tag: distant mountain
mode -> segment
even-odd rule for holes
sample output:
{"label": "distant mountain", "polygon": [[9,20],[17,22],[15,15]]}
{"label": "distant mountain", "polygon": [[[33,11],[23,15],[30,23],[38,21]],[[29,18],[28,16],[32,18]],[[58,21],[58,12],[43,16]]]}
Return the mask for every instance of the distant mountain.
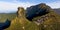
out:
{"label": "distant mountain", "polygon": [[57,9],[53,9],[56,13],[60,15],[60,8],[55,8]]}
{"label": "distant mountain", "polygon": [[11,20],[15,18],[17,14],[15,13],[0,13],[0,22],[5,22],[7,18],[8,19]]}
{"label": "distant mountain", "polygon": [[0,14],[5,13],[5,14],[8,13],[8,14],[11,13],[17,13],[15,12],[0,12]]}

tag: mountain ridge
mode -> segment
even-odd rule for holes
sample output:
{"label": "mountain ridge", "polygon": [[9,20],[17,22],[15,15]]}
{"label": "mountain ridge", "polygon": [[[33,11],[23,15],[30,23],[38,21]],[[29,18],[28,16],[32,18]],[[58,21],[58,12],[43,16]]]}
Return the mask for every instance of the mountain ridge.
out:
{"label": "mountain ridge", "polygon": [[[23,7],[18,7],[17,15],[16,18],[12,20],[11,25],[9,28],[7,28],[6,30],[57,30],[57,29],[60,30],[60,24],[59,23],[60,23],[60,15],[57,14],[53,11],[54,10],[49,7],[49,6],[47,6],[45,4],[40,4],[40,6],[37,8],[37,7],[36,8],[34,6],[32,6],[33,7],[28,9],[29,11],[28,11],[27,10],[25,11],[25,9]],[[28,19],[27,17],[29,17],[33,19]],[[29,13],[32,13],[32,15],[30,14]],[[37,11],[37,14],[36,14],[36,11]],[[49,12],[49,13],[46,13],[46,12]],[[33,16],[36,15],[36,17]],[[27,12],[29,12],[28,14]],[[37,16],[38,14],[39,16]],[[32,17],[30,17],[31,15]],[[29,16],[26,15],[29,15]],[[37,10],[38,10],[38,11]],[[27,11],[27,12],[26,11]],[[43,12],[43,13],[42,12]],[[33,17],[33,18],[32,18]]]}

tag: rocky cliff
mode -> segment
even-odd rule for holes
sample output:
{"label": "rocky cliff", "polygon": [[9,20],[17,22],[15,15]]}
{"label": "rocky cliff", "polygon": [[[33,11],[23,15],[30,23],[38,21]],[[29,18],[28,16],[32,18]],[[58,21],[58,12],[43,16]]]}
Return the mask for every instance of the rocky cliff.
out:
{"label": "rocky cliff", "polygon": [[37,16],[41,16],[46,14],[50,12],[52,10],[51,7],[50,7],[47,5],[43,3],[33,6],[27,8],[26,10],[27,12],[26,13],[27,19],[31,20],[35,17]]}
{"label": "rocky cliff", "polygon": [[[32,6],[28,8],[27,9],[27,16],[26,14],[27,19],[34,22],[38,25],[42,25],[40,26],[41,28],[43,30],[60,30],[59,28],[60,26],[59,27],[60,23],[60,15],[59,15],[53,11],[53,9],[47,5],[43,3],[33,6]],[[43,27],[41,27],[41,26],[42,26]]]}

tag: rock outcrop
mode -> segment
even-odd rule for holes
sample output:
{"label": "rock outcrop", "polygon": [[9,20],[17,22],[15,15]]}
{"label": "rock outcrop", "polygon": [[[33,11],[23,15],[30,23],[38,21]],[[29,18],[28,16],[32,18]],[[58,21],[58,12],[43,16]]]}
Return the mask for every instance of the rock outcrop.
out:
{"label": "rock outcrop", "polygon": [[50,12],[51,8],[47,5],[43,3],[39,4],[34,6],[28,7],[26,11],[27,11],[26,14],[26,16],[28,20],[32,21],[33,18],[37,16],[41,16],[46,14]]}
{"label": "rock outcrop", "polygon": [[20,7],[18,7],[18,9],[17,13],[18,13],[16,18],[11,21],[11,24],[9,28],[5,29],[6,30],[39,30],[39,29],[37,25],[38,24],[36,24],[33,22],[31,22],[27,19],[26,18],[24,12],[24,8]]}
{"label": "rock outcrop", "polygon": [[52,8],[47,5],[43,3],[33,6],[32,6],[28,8],[27,7],[27,11],[26,15],[27,13],[26,17],[27,19],[34,22],[38,25],[40,25],[41,29],[42,30],[60,30],[59,28],[60,26],[59,27],[60,23],[59,25],[60,21],[60,15],[56,14],[53,10]]}
{"label": "rock outcrop", "polygon": [[17,15],[18,17],[23,16],[24,16],[24,11],[25,11],[23,7],[18,7]]}

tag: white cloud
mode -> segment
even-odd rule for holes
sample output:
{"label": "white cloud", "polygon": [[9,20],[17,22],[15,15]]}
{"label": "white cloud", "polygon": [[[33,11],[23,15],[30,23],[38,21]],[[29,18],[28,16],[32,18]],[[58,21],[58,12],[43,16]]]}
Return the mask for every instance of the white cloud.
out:
{"label": "white cloud", "polygon": [[[17,11],[17,7],[24,7],[25,8],[33,5],[37,5],[32,3],[26,2],[18,2],[17,0],[13,0],[13,2],[10,2],[0,1],[0,13],[4,12],[2,13],[8,13],[12,11],[13,13],[13,11]],[[53,8],[60,8],[60,2],[58,0],[58,2],[46,3],[48,5]]]}
{"label": "white cloud", "polygon": [[32,4],[27,2],[26,3],[18,2],[12,3],[14,2],[2,2],[1,0],[0,5],[0,12],[4,12],[5,13],[13,11],[17,11],[17,7],[24,7],[25,8],[30,6],[34,4]]}
{"label": "white cloud", "polygon": [[60,1],[55,1],[57,2],[47,3],[47,5],[48,5],[52,8],[60,8]]}

